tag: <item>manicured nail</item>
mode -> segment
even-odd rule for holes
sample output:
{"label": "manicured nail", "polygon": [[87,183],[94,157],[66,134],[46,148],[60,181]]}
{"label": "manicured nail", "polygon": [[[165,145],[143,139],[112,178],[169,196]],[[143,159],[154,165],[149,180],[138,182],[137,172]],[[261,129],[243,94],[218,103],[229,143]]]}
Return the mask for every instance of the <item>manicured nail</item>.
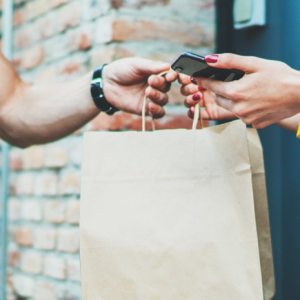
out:
{"label": "manicured nail", "polygon": [[205,61],[208,63],[217,63],[219,59],[219,55],[214,55],[216,54],[212,55],[205,56]]}
{"label": "manicured nail", "polygon": [[197,85],[197,84],[196,80],[192,77],[190,77],[190,81],[194,84]]}
{"label": "manicured nail", "polygon": [[198,90],[201,92],[206,91],[206,88],[199,86],[198,85]]}
{"label": "manicured nail", "polygon": [[199,94],[194,94],[192,98],[192,99],[196,101],[201,99],[201,95]]}

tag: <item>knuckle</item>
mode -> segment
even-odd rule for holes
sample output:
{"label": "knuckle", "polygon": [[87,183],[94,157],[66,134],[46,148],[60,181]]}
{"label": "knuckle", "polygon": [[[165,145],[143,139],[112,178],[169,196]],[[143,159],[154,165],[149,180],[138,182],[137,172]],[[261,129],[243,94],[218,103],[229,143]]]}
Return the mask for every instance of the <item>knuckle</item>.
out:
{"label": "knuckle", "polygon": [[247,118],[247,114],[245,109],[243,107],[236,105],[234,105],[233,108],[232,112],[238,117],[242,119],[243,121]]}
{"label": "knuckle", "polygon": [[224,89],[223,93],[224,97],[229,99],[233,100],[232,98],[234,97],[235,91],[230,87],[224,87]]}
{"label": "knuckle", "polygon": [[164,94],[163,98],[162,99],[160,104],[162,105],[160,106],[165,106],[168,102],[169,98],[168,95]]}
{"label": "knuckle", "polygon": [[229,67],[230,69],[230,66],[234,65],[235,55],[231,53],[227,53],[225,57],[226,63]]}

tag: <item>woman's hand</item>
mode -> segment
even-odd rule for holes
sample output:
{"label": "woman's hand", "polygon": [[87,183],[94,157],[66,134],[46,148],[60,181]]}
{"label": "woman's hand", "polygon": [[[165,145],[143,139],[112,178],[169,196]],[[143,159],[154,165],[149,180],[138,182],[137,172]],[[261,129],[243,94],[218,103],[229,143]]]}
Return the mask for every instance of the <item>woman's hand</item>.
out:
{"label": "woman's hand", "polygon": [[188,115],[192,119],[194,114],[195,105],[200,102],[201,107],[203,107],[206,109],[201,111],[201,115],[203,120],[218,120],[222,121],[236,119],[236,116],[229,111],[217,105],[211,92],[201,87],[191,83],[190,77],[181,74],[179,80],[182,85],[181,90],[182,95],[186,96],[185,100],[184,102],[185,106],[189,108]]}
{"label": "woman's hand", "polygon": [[247,74],[240,80],[231,82],[222,82],[210,79],[202,78],[195,78],[197,84],[211,91],[216,103],[236,116],[242,119],[246,124],[250,124],[257,128],[263,128],[295,115],[300,112],[300,73],[281,62],[262,59],[255,57],[246,57],[230,54],[223,54],[221,55],[212,55],[206,56],[206,62],[210,65],[214,67],[229,69],[238,69],[243,71]]}

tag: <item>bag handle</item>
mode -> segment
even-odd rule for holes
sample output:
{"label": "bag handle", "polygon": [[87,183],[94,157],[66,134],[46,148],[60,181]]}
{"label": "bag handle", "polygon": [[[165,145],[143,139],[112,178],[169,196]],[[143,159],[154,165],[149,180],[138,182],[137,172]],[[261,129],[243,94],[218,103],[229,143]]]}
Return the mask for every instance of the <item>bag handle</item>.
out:
{"label": "bag handle", "polygon": [[[192,130],[196,130],[198,121],[199,120],[201,128],[202,130],[203,128],[203,122],[201,114],[201,108],[199,102],[195,107],[195,111],[193,121]],[[143,100],[142,115],[142,132],[145,132],[146,130],[146,112],[147,96],[145,95]],[[170,70],[159,73],[158,76],[164,77]],[[152,130],[155,131],[155,123],[153,117],[152,118]]]}

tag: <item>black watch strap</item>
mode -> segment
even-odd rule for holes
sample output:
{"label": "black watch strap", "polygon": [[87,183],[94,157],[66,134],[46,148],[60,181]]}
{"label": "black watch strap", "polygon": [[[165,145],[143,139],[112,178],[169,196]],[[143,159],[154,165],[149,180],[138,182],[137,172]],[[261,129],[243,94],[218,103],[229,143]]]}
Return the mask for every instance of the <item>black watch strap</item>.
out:
{"label": "black watch strap", "polygon": [[95,104],[102,112],[104,112],[109,115],[113,115],[118,109],[116,108],[107,101],[104,95],[103,86],[102,76],[102,72],[103,68],[107,65],[102,65],[104,66],[99,67],[94,70],[93,77],[91,84],[91,94]]}

